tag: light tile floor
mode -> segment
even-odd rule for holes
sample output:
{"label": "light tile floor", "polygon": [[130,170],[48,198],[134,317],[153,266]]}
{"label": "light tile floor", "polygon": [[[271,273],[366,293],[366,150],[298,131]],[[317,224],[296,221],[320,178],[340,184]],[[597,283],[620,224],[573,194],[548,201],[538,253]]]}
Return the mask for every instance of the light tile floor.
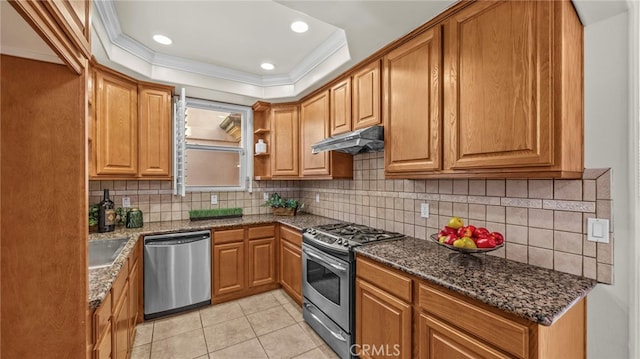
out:
{"label": "light tile floor", "polygon": [[137,332],[131,359],[209,359],[296,358],[322,359],[338,357],[310,327],[303,321],[301,308],[280,289],[268,292],[162,319],[146,322],[137,326]]}

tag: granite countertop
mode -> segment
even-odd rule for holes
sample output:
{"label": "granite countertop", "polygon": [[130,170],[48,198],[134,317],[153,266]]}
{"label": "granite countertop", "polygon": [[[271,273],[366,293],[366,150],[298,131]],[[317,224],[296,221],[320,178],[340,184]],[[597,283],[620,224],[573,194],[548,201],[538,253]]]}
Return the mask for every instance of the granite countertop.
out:
{"label": "granite countertop", "polygon": [[575,303],[584,297],[596,284],[595,280],[530,265],[485,254],[464,255],[443,247],[428,240],[406,238],[393,241],[380,242],[355,248],[356,253],[388,265],[429,282],[442,286],[471,298],[542,325],[549,326]]}
{"label": "granite countertop", "polygon": [[93,233],[89,235],[89,240],[96,240],[128,237],[129,240],[115,262],[109,267],[89,269],[89,295],[88,302],[89,308],[94,309],[100,305],[106,296],[116,278],[141,235],[161,234],[243,226],[265,223],[281,223],[300,230],[313,226],[341,222],[337,220],[310,214],[300,213],[296,216],[248,215],[238,218],[197,221],[192,222],[188,220],[164,222],[145,223],[143,227],[131,229],[122,227],[118,227],[115,231],[104,233]]}

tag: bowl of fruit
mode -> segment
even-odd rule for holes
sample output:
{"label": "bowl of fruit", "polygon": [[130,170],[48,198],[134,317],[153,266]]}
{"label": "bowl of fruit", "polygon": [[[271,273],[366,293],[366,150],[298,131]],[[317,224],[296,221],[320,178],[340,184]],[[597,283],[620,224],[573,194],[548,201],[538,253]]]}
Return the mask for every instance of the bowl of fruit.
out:
{"label": "bowl of fruit", "polygon": [[470,225],[465,226],[463,220],[458,217],[452,217],[449,221],[447,225],[442,228],[439,233],[431,235],[430,238],[441,246],[463,253],[481,253],[493,251],[504,246],[504,236],[499,232],[490,232],[487,228]]}

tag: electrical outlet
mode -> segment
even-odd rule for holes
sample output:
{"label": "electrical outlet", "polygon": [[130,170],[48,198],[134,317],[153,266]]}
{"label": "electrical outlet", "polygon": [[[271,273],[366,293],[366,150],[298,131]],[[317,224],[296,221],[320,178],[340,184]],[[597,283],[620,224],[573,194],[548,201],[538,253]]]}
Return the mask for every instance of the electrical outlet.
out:
{"label": "electrical outlet", "polygon": [[126,208],[130,208],[131,206],[131,204],[130,197],[123,197],[122,200],[122,207]]}
{"label": "electrical outlet", "polygon": [[427,203],[421,203],[421,217],[424,218],[429,218],[429,204]]}
{"label": "electrical outlet", "polygon": [[263,198],[265,201],[269,200],[269,194],[266,192],[263,193]]}
{"label": "electrical outlet", "polygon": [[587,238],[589,241],[605,243],[609,243],[609,220],[603,219],[591,218],[587,218]]}
{"label": "electrical outlet", "polygon": [[211,195],[211,204],[214,205],[218,204],[218,196],[216,195]]}
{"label": "electrical outlet", "polygon": [[316,193],[315,202],[319,203],[320,201],[320,196],[321,195],[317,194]]}

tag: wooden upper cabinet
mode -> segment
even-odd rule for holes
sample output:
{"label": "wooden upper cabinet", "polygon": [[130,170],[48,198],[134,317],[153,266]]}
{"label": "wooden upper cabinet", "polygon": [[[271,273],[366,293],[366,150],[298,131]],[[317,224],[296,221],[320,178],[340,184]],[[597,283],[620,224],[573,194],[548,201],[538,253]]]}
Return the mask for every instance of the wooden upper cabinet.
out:
{"label": "wooden upper cabinet", "polygon": [[173,87],[150,83],[140,82],[96,63],[93,70],[95,79],[92,93],[89,97],[89,147],[90,162],[89,169],[90,179],[143,179],[166,180],[171,179],[172,136],[171,97]]}
{"label": "wooden upper cabinet", "polygon": [[408,172],[437,170],[441,168],[442,157],[441,144],[441,127],[442,119],[441,98],[442,74],[441,57],[441,34],[440,27],[435,26],[390,52],[384,58],[384,101],[383,106],[385,133],[385,171],[387,175],[396,172]]}
{"label": "wooden upper cabinet", "polygon": [[330,175],[330,157],[328,151],[317,154],[312,154],[311,144],[312,145],[328,137],[329,133],[328,129],[330,112],[329,103],[329,91],[324,91],[301,103],[300,108],[300,118],[301,128],[300,132],[301,140],[301,146],[300,151],[301,155],[302,175]]}
{"label": "wooden upper cabinet", "polygon": [[380,60],[376,60],[354,73],[352,83],[352,91],[353,95],[352,108],[352,130],[382,124],[382,119],[380,115],[380,100],[381,96],[380,77]]}
{"label": "wooden upper cabinet", "polygon": [[266,149],[271,153],[271,176],[276,177],[282,176],[289,177],[299,175],[299,122],[297,105],[273,105],[271,111],[271,148]]}
{"label": "wooden upper cabinet", "polygon": [[541,2],[537,1],[517,2],[506,1],[502,2],[479,2],[454,14],[446,24],[447,39],[445,60],[446,72],[452,75],[445,92],[447,131],[446,137],[448,154],[446,167],[453,169],[553,165],[553,151],[554,121],[552,48],[554,27],[553,2]]}
{"label": "wooden upper cabinet", "polygon": [[331,136],[351,131],[352,127],[352,103],[351,78],[346,78],[330,88],[330,114]]}
{"label": "wooden upper cabinet", "polygon": [[147,84],[142,84],[138,86],[139,102],[139,128],[140,132],[139,139],[139,168],[140,176],[158,177],[167,178],[171,178],[171,143],[172,139],[171,118],[171,89],[164,87],[157,87]]}
{"label": "wooden upper cabinet", "polygon": [[95,171],[97,175],[133,175],[137,175],[138,137],[137,100],[137,83],[105,71],[96,71],[95,124],[95,131],[94,144],[96,160]]}
{"label": "wooden upper cabinet", "polygon": [[78,74],[82,73],[87,66],[88,60],[91,56],[90,36],[91,30],[90,22],[91,14],[91,0],[42,0],[40,1],[8,1],[16,10],[32,27],[70,69]]}

